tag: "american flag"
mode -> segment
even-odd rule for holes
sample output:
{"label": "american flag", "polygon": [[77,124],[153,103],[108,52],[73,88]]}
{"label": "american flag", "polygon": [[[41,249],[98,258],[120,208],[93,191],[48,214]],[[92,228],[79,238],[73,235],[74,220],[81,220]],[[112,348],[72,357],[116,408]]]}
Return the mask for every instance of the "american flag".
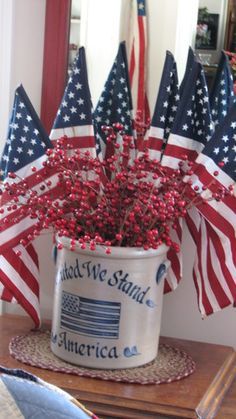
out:
{"label": "american flag", "polygon": [[[185,80],[185,85],[182,91],[182,95],[180,99],[172,130],[169,137],[162,157],[161,164],[170,168],[176,168],[185,154],[189,160],[193,161],[204,146],[206,140],[211,138],[213,127],[210,113],[208,92],[204,74],[201,64],[191,58],[191,68],[189,73]],[[168,288],[175,289],[182,275],[182,258],[181,251],[177,254],[170,250],[168,257],[172,265],[169,270],[168,283],[165,287],[165,291],[168,292]],[[173,232],[172,237],[182,248],[182,220],[180,220],[176,232]],[[190,59],[187,63],[187,67],[190,66]],[[187,227],[191,228],[191,224]],[[188,216],[186,220],[188,222]]]}
{"label": "american flag", "polygon": [[155,106],[148,137],[148,145],[150,158],[156,159],[160,162],[163,150],[172,128],[177,110],[179,98],[178,77],[176,63],[172,54],[168,51],[167,51],[158,94]]}
{"label": "american flag", "polygon": [[234,100],[233,79],[227,55],[222,51],[220,60],[212,88],[210,92],[210,105],[212,114],[212,118],[215,125],[216,126],[221,123],[232,105]]}
{"label": "american flag", "polygon": [[102,126],[106,125],[110,126],[114,123],[120,123],[124,126],[123,133],[132,136],[133,132],[132,107],[132,102],[129,82],[126,51],[125,44],[123,41],[119,47],[117,55],[108,77],[94,113],[94,119],[96,136],[97,150],[98,155],[102,155],[102,158],[106,158],[113,154],[113,148],[112,144],[106,145],[106,133],[102,130]]}
{"label": "american flag", "polygon": [[68,142],[74,149],[79,148],[85,151],[89,151],[92,157],[96,157],[96,150],[94,132],[92,114],[92,104],[88,81],[86,61],[85,51],[83,47],[81,47],[73,64],[71,73],[60,105],[50,135],[50,139],[54,141],[64,136],[67,136]]}
{"label": "american flag", "polygon": [[[39,295],[39,271],[37,254],[32,243],[25,247],[21,244],[18,244],[21,238],[25,238],[34,226],[35,221],[28,218],[20,218],[19,215],[19,207],[9,212],[5,209],[9,204],[10,196],[7,203],[3,194],[1,199],[5,210],[1,217],[0,242],[0,280],[2,284],[1,297],[4,301],[18,302],[32,318],[37,328],[40,324]],[[43,170],[42,163],[45,158],[45,152],[47,148],[51,147],[51,143],[47,136],[29,99],[24,90],[23,86],[19,86],[16,90],[7,141],[3,153],[1,161],[1,174],[6,182],[8,179],[8,172],[13,172],[17,175],[16,182],[22,179],[28,183],[29,187],[37,185],[39,181],[37,177]],[[36,167],[36,172],[31,171],[32,166]],[[15,222],[17,216],[20,220]]]}
{"label": "american flag", "polygon": [[[146,91],[146,66],[147,44],[147,31],[146,24],[147,22],[145,0],[132,0],[131,22],[130,25],[130,43],[129,66],[129,71],[135,118],[148,126],[150,118],[150,113]],[[142,148],[141,143],[140,146]]]}
{"label": "american flag", "polygon": [[[221,201],[210,201],[198,207],[200,212],[194,211],[189,212],[189,221],[193,223],[191,232],[195,242],[197,253],[194,265],[194,279],[198,295],[198,300],[199,308],[203,316],[217,311],[231,304],[236,301],[236,247],[235,228],[236,220],[235,214],[236,202],[235,195],[231,196],[227,196]],[[235,144],[236,134],[236,105],[234,105],[224,120],[218,127],[215,133],[205,147],[196,160],[196,167],[192,177],[193,187],[199,187],[200,192],[203,186],[208,186],[208,190],[203,193],[208,196],[210,191],[215,192],[218,187],[227,187],[231,185],[235,185],[236,171],[235,154],[236,148]],[[218,166],[221,162],[225,163],[223,167]],[[216,171],[219,175],[215,176]],[[197,224],[198,228],[194,230]]]}
{"label": "american flag", "polygon": [[213,125],[210,112],[208,90],[202,65],[198,62],[194,61],[180,101],[178,107],[173,127],[163,154],[163,157],[161,161],[162,165],[172,168],[179,168],[179,163],[185,155],[190,161],[194,161],[197,156],[202,150],[207,141],[209,141],[213,133],[214,126]]}

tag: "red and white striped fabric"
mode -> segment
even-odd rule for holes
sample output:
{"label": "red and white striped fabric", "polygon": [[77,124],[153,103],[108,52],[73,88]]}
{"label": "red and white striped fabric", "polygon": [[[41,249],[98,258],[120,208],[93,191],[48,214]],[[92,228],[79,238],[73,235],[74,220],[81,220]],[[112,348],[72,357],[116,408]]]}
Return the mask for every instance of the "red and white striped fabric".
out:
{"label": "red and white striped fabric", "polygon": [[232,262],[231,253],[231,245],[230,240],[223,236],[221,232],[217,230],[198,212],[195,207],[188,212],[187,224],[190,231],[196,247],[196,253],[193,270],[193,276],[198,298],[198,303],[199,309],[203,317],[218,311],[234,303],[236,298],[236,292],[235,281],[236,275],[235,266]]}
{"label": "red and white striped fabric", "polygon": [[[129,72],[133,105],[134,115],[135,119],[140,123],[140,130],[142,125],[147,126],[150,120],[150,113],[146,90],[146,67],[147,45],[146,14],[145,0],[133,0],[131,6],[132,8],[131,13],[130,34],[130,38],[129,45],[130,43],[129,64]],[[140,141],[140,146],[142,150],[142,145]]]}
{"label": "red and white striped fabric", "polygon": [[22,244],[15,247],[4,252],[0,255],[0,275],[1,281],[0,298],[5,301],[13,303],[19,303],[23,309],[27,312],[34,322],[36,327],[40,327],[40,316],[39,293],[39,267],[37,254],[32,244],[29,244],[26,249]]}

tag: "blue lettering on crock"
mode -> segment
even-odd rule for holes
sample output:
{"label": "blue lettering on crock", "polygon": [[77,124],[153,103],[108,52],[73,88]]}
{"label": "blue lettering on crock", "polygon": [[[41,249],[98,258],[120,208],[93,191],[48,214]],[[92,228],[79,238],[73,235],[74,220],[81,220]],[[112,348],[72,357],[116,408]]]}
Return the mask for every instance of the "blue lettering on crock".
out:
{"label": "blue lettering on crock", "polygon": [[[78,257],[76,259],[75,265],[70,265],[65,261],[62,268],[59,272],[59,280],[62,281],[77,279],[83,280],[88,279],[92,280],[106,283],[109,287],[116,287],[120,291],[139,304],[143,304],[149,292],[150,288],[149,286],[144,289],[140,286],[134,284],[134,282],[129,280],[129,274],[121,270],[114,271],[110,277],[106,268],[101,267],[101,263],[94,264],[90,261],[87,261],[81,264],[80,265]],[[148,308],[150,306],[147,304]]]}
{"label": "blue lettering on crock", "polygon": [[83,357],[92,357],[106,359],[104,358],[117,359],[119,356],[118,351],[116,346],[112,346],[104,345],[97,341],[95,344],[87,344],[68,338],[67,332],[60,332],[58,338],[57,345],[61,348],[68,352],[76,354]]}

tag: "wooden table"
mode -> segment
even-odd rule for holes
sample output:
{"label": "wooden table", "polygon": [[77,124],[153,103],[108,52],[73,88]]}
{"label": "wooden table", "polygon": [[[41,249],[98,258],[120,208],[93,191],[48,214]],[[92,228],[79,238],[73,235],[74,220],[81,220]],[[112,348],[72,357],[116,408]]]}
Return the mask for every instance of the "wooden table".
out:
{"label": "wooden table", "polygon": [[154,385],[123,384],[109,381],[109,382],[91,378],[86,378],[40,369],[23,364],[12,358],[9,354],[8,348],[9,342],[13,336],[24,334],[32,327],[31,321],[25,317],[9,315],[1,315],[0,320],[0,364],[12,368],[22,368],[37,375],[43,379],[64,389],[77,398],[98,415],[104,419],[119,418],[127,419],[162,418],[194,418],[198,417],[206,419],[214,417],[221,419],[236,419],[236,359],[235,352],[232,348],[225,346],[162,337],[161,341],[184,350],[196,361],[196,372],[190,376],[182,380],[168,384]]}

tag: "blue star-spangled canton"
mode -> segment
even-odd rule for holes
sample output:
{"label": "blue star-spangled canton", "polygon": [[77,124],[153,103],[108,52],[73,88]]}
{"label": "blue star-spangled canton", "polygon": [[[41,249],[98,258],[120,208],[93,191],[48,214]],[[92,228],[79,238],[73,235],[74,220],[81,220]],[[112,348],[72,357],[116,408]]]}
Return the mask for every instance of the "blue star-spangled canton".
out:
{"label": "blue star-spangled canton", "polygon": [[146,15],[145,4],[144,0],[137,0],[138,8],[138,15],[140,16],[144,16]]}
{"label": "blue star-spangled canton", "polygon": [[209,141],[213,133],[214,127],[211,117],[208,92],[204,72],[202,66],[199,62],[194,61],[192,69],[190,73],[180,100],[176,116],[173,126],[172,131],[163,154],[162,163],[165,166],[173,167],[177,168],[180,160],[181,160],[185,154],[189,160],[193,161],[202,150],[207,141]]}
{"label": "blue star-spangled canton", "polygon": [[9,126],[8,134],[1,161],[1,176],[3,179],[7,177],[8,172],[15,172],[36,160],[45,154],[46,148],[52,147],[51,143],[39,120],[39,119],[26,94],[22,85],[16,89],[13,109]]}
{"label": "blue star-spangled canton", "polygon": [[[160,158],[160,152],[168,138],[172,128],[177,110],[178,106],[179,98],[178,77],[176,63],[172,54],[168,51],[167,51],[164,65],[158,94],[156,102],[149,135],[149,145],[150,149],[157,151],[155,158]],[[153,152],[150,154],[153,155]]]}
{"label": "blue star-spangled canton", "polygon": [[98,155],[102,152],[103,158],[105,154],[106,135],[101,128],[104,125],[111,125],[117,122],[122,123],[124,127],[124,133],[128,135],[132,135],[132,102],[130,90],[125,44],[121,43],[119,47],[117,55],[108,77],[94,113],[95,130],[96,134],[97,150]]}
{"label": "blue star-spangled canton", "polygon": [[87,72],[85,58],[85,53],[84,48],[80,48],[77,56],[73,65],[72,72],[69,78],[57,116],[54,122],[53,128],[62,128],[80,125],[92,125],[92,106],[90,94],[88,94],[88,85]]}
{"label": "blue star-spangled canton", "polygon": [[221,53],[221,57],[217,71],[212,89],[210,93],[210,103],[213,121],[215,125],[218,125],[224,118],[227,114],[234,100],[233,79],[227,55],[222,51]]}
{"label": "blue star-spangled canton", "polygon": [[189,47],[187,59],[186,66],[185,70],[184,75],[179,88],[179,93],[181,97],[185,89],[185,85],[188,79],[190,73],[193,66],[194,62],[196,59],[193,49],[190,47]]}
{"label": "blue star-spangled canton", "polygon": [[56,140],[66,135],[68,142],[73,149],[79,148],[90,152],[94,158],[96,154],[95,142],[92,113],[92,104],[90,91],[88,82],[85,49],[81,47],[75,60],[72,67],[72,71],[70,76],[56,117],[50,135],[51,140]]}
{"label": "blue star-spangled canton", "polygon": [[221,169],[234,181],[236,181],[236,104],[233,104],[225,119],[222,122],[216,131],[212,139],[205,147],[202,152],[205,155],[212,159],[215,163],[217,165],[222,162],[224,163]]}

